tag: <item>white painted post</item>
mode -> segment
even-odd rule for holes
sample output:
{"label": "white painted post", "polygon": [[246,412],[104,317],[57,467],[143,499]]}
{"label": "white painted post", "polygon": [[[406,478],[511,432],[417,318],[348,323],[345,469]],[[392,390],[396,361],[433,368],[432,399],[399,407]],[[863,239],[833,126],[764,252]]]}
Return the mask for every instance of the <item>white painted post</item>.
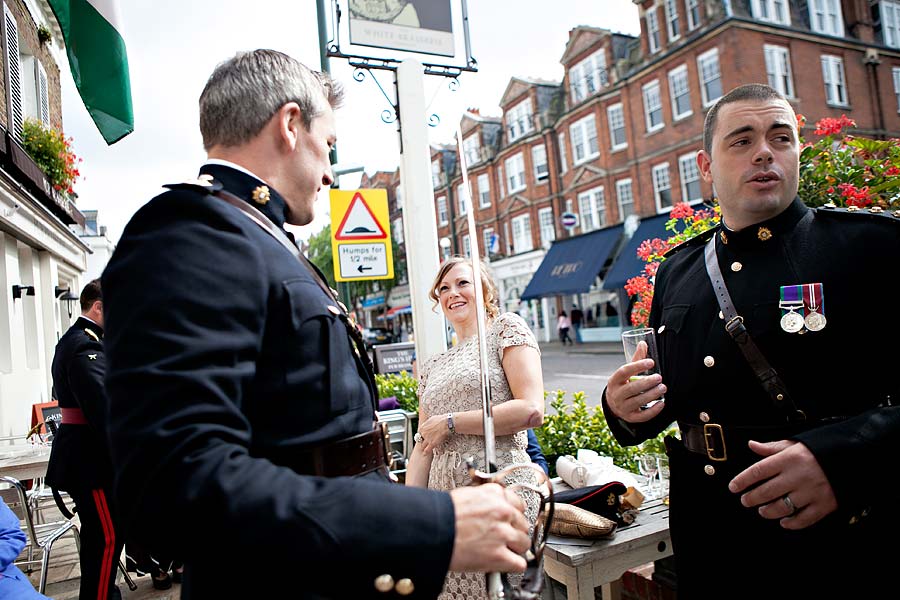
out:
{"label": "white painted post", "polygon": [[420,366],[430,357],[446,350],[444,318],[440,310],[434,313],[428,294],[430,285],[439,267],[440,262],[433,189],[431,184],[430,151],[427,129],[423,66],[418,60],[411,59],[402,61],[397,70],[398,94],[402,151],[400,172],[402,192],[404,230],[417,362]]}

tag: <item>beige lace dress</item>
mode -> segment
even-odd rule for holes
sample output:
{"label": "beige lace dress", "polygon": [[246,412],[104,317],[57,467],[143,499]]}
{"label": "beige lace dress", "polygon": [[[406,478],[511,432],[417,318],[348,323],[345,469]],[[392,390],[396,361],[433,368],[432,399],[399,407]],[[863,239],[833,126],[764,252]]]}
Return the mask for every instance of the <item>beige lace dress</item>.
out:
{"label": "beige lace dress", "polygon": [[[479,363],[479,347],[477,338],[473,337],[428,360],[422,367],[418,391],[421,411],[428,416],[482,409]],[[539,350],[535,337],[522,318],[514,313],[504,313],[495,318],[488,326],[487,341],[492,407],[512,399],[512,394],[501,363],[504,348],[525,345]],[[472,457],[478,469],[484,470],[484,439],[482,435],[453,434],[435,451],[429,475],[428,488],[447,491],[469,483],[465,460]],[[465,600],[486,598],[484,574],[450,572],[438,600]],[[527,433],[522,431],[515,434],[496,437],[497,468],[501,469],[512,464],[531,462],[527,452]],[[526,515],[533,527],[539,505],[538,499],[532,494],[524,494],[523,498],[527,505]],[[524,470],[507,479],[507,483],[519,482],[538,483],[533,474]]]}

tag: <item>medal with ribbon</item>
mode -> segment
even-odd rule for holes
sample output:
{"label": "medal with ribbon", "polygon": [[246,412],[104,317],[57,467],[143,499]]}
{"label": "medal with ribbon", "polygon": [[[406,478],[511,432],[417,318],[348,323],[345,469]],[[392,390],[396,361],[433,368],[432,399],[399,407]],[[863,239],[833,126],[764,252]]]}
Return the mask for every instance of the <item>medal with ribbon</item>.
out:
{"label": "medal with ribbon", "polygon": [[815,332],[822,330],[826,325],[827,321],[824,314],[824,306],[823,283],[812,283],[803,285],[804,304],[806,309],[805,325],[808,330]]}
{"label": "medal with ribbon", "polygon": [[[804,318],[802,312],[804,304],[801,285],[780,286],[780,297],[779,306],[782,310],[782,316],[780,321],[780,325],[783,330],[790,333],[796,333],[800,331],[804,328]],[[795,311],[802,311],[799,313]]]}

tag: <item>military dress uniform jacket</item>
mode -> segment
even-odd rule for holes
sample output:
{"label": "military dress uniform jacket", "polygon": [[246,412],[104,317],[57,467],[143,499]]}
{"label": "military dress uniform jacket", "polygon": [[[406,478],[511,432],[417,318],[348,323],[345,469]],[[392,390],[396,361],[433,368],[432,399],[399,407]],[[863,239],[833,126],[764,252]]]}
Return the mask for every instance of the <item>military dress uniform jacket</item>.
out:
{"label": "military dress uniform jacket", "polygon": [[[131,525],[150,524],[147,533],[159,545],[187,558],[182,598],[247,597],[349,598],[392,597],[375,589],[375,579],[384,574],[413,582],[413,599],[437,596],[454,546],[454,513],[449,495],[391,484],[380,471],[352,479],[309,476],[304,451],[373,429],[376,388],[330,298],[317,283],[311,271],[241,211],[194,185],[163,193],[141,208],[128,224],[103,277],[109,365],[110,437],[120,507]],[[252,176],[227,166],[209,164],[200,171],[255,206],[280,228],[285,222],[285,200]]]}
{"label": "military dress uniform jacket", "polygon": [[[674,421],[683,429],[710,426],[712,456],[689,451],[679,442],[669,444],[671,474],[671,527],[676,561],[690,553],[693,564],[679,563],[679,581],[714,577],[717,569],[748,569],[774,577],[781,568],[790,581],[802,576],[805,568],[828,573],[827,553],[833,552],[835,573],[852,577],[854,559],[874,567],[880,545],[871,542],[897,528],[898,478],[889,476],[900,454],[900,380],[894,373],[900,329],[896,303],[885,286],[894,287],[900,253],[900,219],[896,214],[826,208],[810,209],[796,198],[786,211],[770,220],[735,233],[722,226],[683,245],[659,266],[649,324],[657,333],[663,383],[667,386],[665,409],[648,423],[629,424],[613,416],[604,400],[604,406],[613,435],[624,445],[635,445],[658,434]],[[747,440],[795,439],[809,447],[831,482],[840,510],[810,529],[790,533],[742,505],[726,486],[733,476],[760,458],[748,451]],[[728,335],[704,263],[704,245],[715,234],[717,259],[737,312],[760,350],[783,380],[797,407],[807,415],[806,422],[793,426],[761,386],[735,341]],[[780,286],[822,283],[826,328],[790,334],[781,328]]]}
{"label": "military dress uniform jacket", "polygon": [[54,488],[66,491],[105,488],[112,485],[112,470],[106,438],[105,414],[107,401],[104,386],[105,358],[102,342],[103,328],[86,318],[80,316],[58,341],[51,367],[55,396],[61,409],[81,409],[87,424],[61,424],[52,444],[46,479],[47,483]]}

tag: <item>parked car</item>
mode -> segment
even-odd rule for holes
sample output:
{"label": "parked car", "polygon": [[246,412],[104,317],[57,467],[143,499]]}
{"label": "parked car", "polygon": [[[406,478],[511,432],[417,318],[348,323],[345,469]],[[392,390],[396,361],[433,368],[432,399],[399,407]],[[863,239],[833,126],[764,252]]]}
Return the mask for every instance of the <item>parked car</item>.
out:
{"label": "parked car", "polygon": [[366,343],[369,347],[376,345],[394,343],[397,341],[392,331],[388,329],[379,327],[372,328],[363,328],[363,337]]}

